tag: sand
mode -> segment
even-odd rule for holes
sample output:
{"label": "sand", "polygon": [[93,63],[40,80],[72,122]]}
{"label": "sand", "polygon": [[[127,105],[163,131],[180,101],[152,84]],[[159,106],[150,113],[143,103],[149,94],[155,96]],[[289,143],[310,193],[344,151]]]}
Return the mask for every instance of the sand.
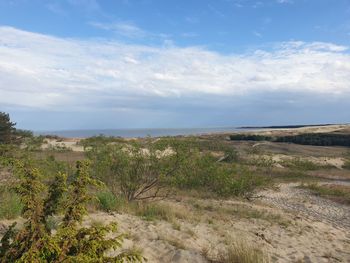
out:
{"label": "sand", "polygon": [[77,152],[84,152],[84,147],[80,145],[79,144],[80,139],[76,138],[65,138],[63,139],[58,140],[56,139],[46,139],[45,138],[44,143],[41,148],[44,149],[48,149],[52,147],[64,147],[70,150]]}
{"label": "sand", "polygon": [[[236,200],[221,201],[208,199],[194,201],[208,207],[208,210],[196,211],[191,204],[192,200],[184,199],[180,202],[169,200],[164,202],[177,211],[184,211],[188,214],[188,218],[176,220],[176,223],[163,221],[146,221],[139,217],[131,215],[114,213],[110,214],[104,213],[91,214],[87,222],[91,221],[108,222],[115,221],[119,223],[120,231],[128,234],[125,244],[126,248],[136,247],[141,249],[150,262],[210,262],[234,240],[238,240],[253,244],[266,252],[272,262],[350,262],[350,225],[348,220],[350,216],[350,207],[317,197],[311,195],[308,191],[297,188],[297,184],[279,184],[279,190],[268,190],[258,193],[259,198],[252,202]],[[242,217],[239,212],[228,212],[238,207],[263,212],[264,216],[254,218]],[[195,213],[195,217],[191,217],[191,213]]]}

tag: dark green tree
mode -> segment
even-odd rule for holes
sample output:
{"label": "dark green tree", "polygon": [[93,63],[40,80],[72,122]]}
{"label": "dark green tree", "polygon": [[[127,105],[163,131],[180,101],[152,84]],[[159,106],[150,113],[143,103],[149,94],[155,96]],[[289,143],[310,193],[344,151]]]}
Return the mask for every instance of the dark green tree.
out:
{"label": "dark green tree", "polygon": [[15,133],[16,129],[15,127],[16,123],[11,122],[9,114],[4,112],[0,112],[0,144],[8,144],[13,143],[13,142],[15,138]]}

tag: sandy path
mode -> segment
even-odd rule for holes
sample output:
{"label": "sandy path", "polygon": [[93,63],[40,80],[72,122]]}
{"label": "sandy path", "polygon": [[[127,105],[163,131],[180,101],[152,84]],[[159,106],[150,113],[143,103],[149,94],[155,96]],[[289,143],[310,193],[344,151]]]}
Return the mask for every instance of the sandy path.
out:
{"label": "sandy path", "polygon": [[[341,204],[313,195],[307,190],[298,188],[299,183],[279,184],[279,191],[269,190],[261,193],[262,197],[262,200],[279,208],[286,209],[295,213],[300,216],[312,219],[312,220],[329,223],[336,227],[345,228],[350,231],[350,206]],[[332,184],[350,184],[346,182],[342,182],[332,181]]]}

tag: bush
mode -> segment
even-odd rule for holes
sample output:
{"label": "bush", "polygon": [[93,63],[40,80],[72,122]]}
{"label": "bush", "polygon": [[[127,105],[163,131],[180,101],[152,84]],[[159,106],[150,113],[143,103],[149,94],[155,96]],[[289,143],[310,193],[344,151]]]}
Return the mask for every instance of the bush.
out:
{"label": "bush", "polygon": [[79,145],[81,145],[85,148],[83,149],[87,149],[91,147],[98,147],[102,145],[105,145],[113,143],[122,143],[126,141],[123,138],[110,136],[100,135],[96,136],[94,136],[84,139],[79,142]]}
{"label": "bush", "polygon": [[[114,238],[106,238],[107,234],[116,231],[116,224],[110,224],[106,226],[101,226],[81,227],[83,217],[87,212],[86,206],[91,197],[88,193],[90,187],[96,185],[97,181],[91,179],[88,173],[88,166],[86,162],[77,162],[77,171],[70,185],[67,188],[66,181],[66,175],[59,173],[48,189],[40,180],[41,175],[38,169],[31,168],[21,163],[17,163],[15,172],[21,178],[16,190],[19,195],[23,204],[23,216],[26,220],[23,228],[19,230],[15,230],[15,223],[11,226],[4,235],[0,243],[0,262],[126,262],[142,261],[144,259],[138,254],[132,254],[125,252],[120,253],[115,256],[107,256],[105,252],[114,249],[120,248],[122,244],[122,236],[120,235]],[[64,213],[62,222],[58,227],[54,235],[51,231],[51,227],[50,219],[58,210],[63,201],[65,192],[67,192],[67,199],[64,200]]]}
{"label": "bush", "polygon": [[118,201],[114,194],[109,191],[102,191],[97,193],[97,197],[99,202],[100,209],[101,209],[104,211],[108,212],[116,210],[118,203]]}
{"label": "bush", "polygon": [[217,172],[218,164],[215,163],[216,161],[211,154],[207,153],[206,154],[202,154],[198,151],[192,153],[192,155],[185,161],[183,166],[177,171],[175,175],[172,179],[174,185],[181,189],[194,189],[203,188],[209,185],[211,181],[211,177]]}
{"label": "bush", "polygon": [[255,189],[260,186],[261,186],[265,183],[266,179],[260,176],[252,174],[251,172],[245,169],[240,167],[236,167],[230,168],[221,167],[216,174],[213,174],[210,184],[213,192],[219,195],[224,197],[233,196],[250,197]]}
{"label": "bush", "polygon": [[241,166],[223,163],[218,163],[209,153],[205,154],[199,152],[191,154],[191,158],[187,159],[183,167],[178,171],[173,179],[173,182],[175,186],[181,189],[201,189],[212,192],[220,196],[249,196],[255,188],[263,184],[264,181],[262,177],[254,175],[247,170],[242,168]]}
{"label": "bush", "polygon": [[149,139],[142,142],[118,143],[111,145],[101,145],[90,149],[87,154],[89,159],[93,161],[92,170],[94,175],[99,178],[108,185],[113,193],[117,196],[122,195],[127,201],[139,200],[143,200],[155,198],[162,198],[167,196],[168,192],[166,188],[166,183],[182,165],[187,156],[186,151],[187,149],[182,142],[168,139],[162,139],[154,141]]}
{"label": "bush", "polygon": [[[142,141],[105,145],[91,148],[87,153],[88,157],[93,163],[92,168],[93,174],[107,185],[115,196],[122,195],[124,199],[129,201],[138,200],[144,200],[152,198],[163,198],[168,196],[172,187],[176,187],[180,189],[200,189],[214,193],[220,196],[247,196],[257,187],[263,183],[261,177],[253,176],[248,170],[242,169],[240,166],[230,163],[237,158],[236,152],[232,147],[220,146],[212,142],[208,145],[202,142],[198,144],[197,141],[184,139],[173,139],[163,138],[156,140],[149,139]],[[227,158],[224,162],[220,162],[214,157],[210,151],[202,150],[209,147],[224,150]]]}
{"label": "bush", "polygon": [[5,189],[1,189],[0,192],[0,219],[13,219],[21,215],[22,209],[23,209],[23,205],[21,202],[20,198],[17,194],[12,191],[7,190]]}

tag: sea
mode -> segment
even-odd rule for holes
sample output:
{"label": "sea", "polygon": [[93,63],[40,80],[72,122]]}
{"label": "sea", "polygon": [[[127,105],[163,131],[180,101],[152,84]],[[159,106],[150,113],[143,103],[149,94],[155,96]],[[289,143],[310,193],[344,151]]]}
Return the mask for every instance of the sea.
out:
{"label": "sea", "polygon": [[84,138],[101,135],[107,136],[111,136],[129,138],[134,138],[136,137],[141,138],[150,136],[151,137],[177,136],[209,134],[218,133],[240,131],[248,130],[249,129],[234,127],[216,127],[214,128],[163,128],[131,129],[109,129],[73,130],[49,131],[38,131],[34,133],[37,135],[56,135],[61,137],[74,138]]}

